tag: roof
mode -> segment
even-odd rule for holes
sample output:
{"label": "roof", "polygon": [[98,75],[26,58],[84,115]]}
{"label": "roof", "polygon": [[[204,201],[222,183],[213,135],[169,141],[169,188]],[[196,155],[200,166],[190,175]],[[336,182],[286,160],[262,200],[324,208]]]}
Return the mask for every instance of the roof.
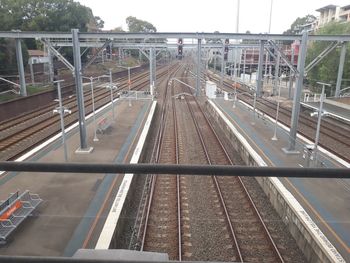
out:
{"label": "roof", "polygon": [[333,5],[328,5],[326,6],[325,6],[316,10],[318,12],[322,12],[326,10],[333,9],[337,9],[335,8],[339,6]]}
{"label": "roof", "polygon": [[28,53],[30,57],[42,57],[46,56],[46,53],[44,51],[40,50],[28,50]]}

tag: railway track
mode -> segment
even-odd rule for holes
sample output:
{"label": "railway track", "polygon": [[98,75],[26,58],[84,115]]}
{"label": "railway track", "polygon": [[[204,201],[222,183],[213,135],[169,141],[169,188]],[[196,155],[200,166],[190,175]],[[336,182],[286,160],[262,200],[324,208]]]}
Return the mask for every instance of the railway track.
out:
{"label": "railway track", "polygon": [[[195,177],[162,175],[164,176],[152,176],[152,180],[146,184],[150,186],[147,201],[142,213],[143,219],[138,221],[140,225],[139,230],[140,250],[168,253],[171,260],[206,260],[248,262],[284,262],[284,259],[242,180],[238,177]],[[175,87],[166,86],[172,90],[166,92],[165,96],[167,103],[163,104],[158,140],[155,147],[157,154],[156,162],[165,163],[187,163],[193,154],[197,156],[189,162],[234,165],[216,133],[196,100],[186,95],[184,100],[176,99]],[[179,93],[191,93],[191,91],[181,89]],[[192,149],[191,141],[198,146]],[[195,200],[199,203],[191,203]]]}
{"label": "railway track", "polygon": [[[339,124],[337,125],[333,122],[329,121],[325,118],[323,118],[320,131],[320,145],[332,153],[350,162],[350,140],[349,129],[343,125]],[[314,119],[306,114],[300,113],[299,119],[298,132],[310,140],[314,142],[317,123],[317,120]],[[256,101],[256,107],[265,114],[275,119],[277,103],[268,100],[263,98],[258,98]],[[288,127],[290,127],[291,117],[291,109],[280,106],[279,115],[279,121]],[[253,96],[246,93],[249,89],[237,89],[237,90],[239,99],[253,106]],[[223,82],[227,92],[233,92],[232,84],[234,84],[226,80]],[[217,82],[219,80],[211,76],[209,78]],[[238,94],[243,92],[244,94]]]}
{"label": "railway track", "polygon": [[[52,112],[54,105],[52,104],[47,107],[40,110],[40,111],[29,114],[29,116],[22,116],[0,124],[0,161],[12,160],[35,146],[47,138],[52,136],[60,131],[59,115],[53,115]],[[65,125],[68,126],[75,122],[78,118],[78,111],[75,98],[69,98],[64,100],[64,105],[69,108],[72,112],[71,114],[64,117]],[[103,89],[97,89],[95,92],[95,105],[96,109],[102,106],[110,101],[110,91]],[[148,73],[143,73],[136,76],[133,80],[133,89],[138,90],[148,85]],[[84,92],[85,110],[87,114],[92,112],[92,103],[90,90],[86,92]],[[114,98],[118,97],[118,92],[127,88],[127,82],[125,79],[118,89],[114,91]],[[167,72],[163,69],[158,72],[157,74],[159,78],[166,75]]]}

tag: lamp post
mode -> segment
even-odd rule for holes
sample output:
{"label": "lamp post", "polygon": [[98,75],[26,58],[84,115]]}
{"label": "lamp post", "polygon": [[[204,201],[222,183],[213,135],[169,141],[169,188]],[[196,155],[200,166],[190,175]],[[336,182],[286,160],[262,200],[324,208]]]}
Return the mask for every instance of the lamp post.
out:
{"label": "lamp post", "polygon": [[111,110],[112,112],[112,116],[113,122],[115,118],[114,109],[114,104],[113,93],[113,89],[115,89],[115,86],[113,86],[112,79],[112,71],[113,70],[109,69],[109,75],[110,83],[110,87],[109,85],[111,100],[112,106]]}
{"label": "lamp post", "polygon": [[[278,96],[279,98],[277,102],[277,107],[275,120],[274,133],[273,137],[270,139],[276,141],[278,140],[277,135],[277,127],[279,114],[280,102],[281,89],[281,85],[279,85],[278,92]],[[277,82],[276,80],[275,84],[275,86]]]}
{"label": "lamp post", "polygon": [[62,142],[64,150],[64,154],[65,162],[69,161],[68,160],[68,156],[66,142],[65,134],[64,121],[64,114],[66,113],[70,114],[71,112],[71,111],[62,105],[62,100],[60,82],[62,82],[65,80],[57,80],[59,81],[54,81],[54,83],[57,83],[58,96],[59,106],[53,110],[53,113],[58,113],[60,116],[60,122],[62,134]]}
{"label": "lamp post", "polygon": [[131,85],[130,70],[136,68],[140,67],[142,65],[137,65],[139,66],[129,67],[119,66],[117,67],[123,68],[128,70],[128,90],[129,104],[129,108],[131,105],[131,99],[130,97]]}
{"label": "lamp post", "polygon": [[93,141],[95,142],[99,141],[98,137],[97,136],[97,131],[96,118],[95,111],[94,94],[94,88],[93,83],[94,79],[98,79],[99,77],[94,78],[92,77],[85,77],[83,76],[82,78],[90,80],[91,95],[92,101],[93,118],[94,128],[94,136]]}
{"label": "lamp post", "polygon": [[326,83],[321,82],[317,82],[317,84],[322,85],[322,91],[320,99],[320,106],[318,112],[311,113],[311,116],[318,114],[318,119],[316,133],[315,142],[313,150],[313,159],[315,164],[317,164],[317,151],[319,140],[320,127],[321,123],[323,107],[324,96],[325,86],[327,86],[331,87],[331,85]]}

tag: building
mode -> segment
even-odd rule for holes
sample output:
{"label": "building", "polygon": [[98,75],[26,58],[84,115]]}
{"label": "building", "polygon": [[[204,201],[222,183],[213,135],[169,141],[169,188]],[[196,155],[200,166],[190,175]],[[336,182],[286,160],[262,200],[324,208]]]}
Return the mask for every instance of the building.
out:
{"label": "building", "polygon": [[350,5],[344,6],[342,7],[334,5],[328,5],[323,7],[316,10],[316,11],[320,13],[320,15],[317,20],[316,29],[323,27],[325,25],[330,22],[350,22]]}

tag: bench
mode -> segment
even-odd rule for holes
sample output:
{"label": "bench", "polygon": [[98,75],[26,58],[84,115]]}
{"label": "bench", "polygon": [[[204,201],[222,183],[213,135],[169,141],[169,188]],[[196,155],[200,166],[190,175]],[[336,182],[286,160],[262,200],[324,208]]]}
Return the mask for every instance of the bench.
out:
{"label": "bench", "polygon": [[101,134],[105,133],[109,127],[110,127],[111,123],[110,119],[107,117],[102,118],[98,123],[97,126],[97,132]]}
{"label": "bench", "polygon": [[20,195],[18,191],[10,195],[8,199],[0,203],[0,243],[5,243],[7,238],[34,210],[43,200],[36,194],[31,193],[27,190]]}

